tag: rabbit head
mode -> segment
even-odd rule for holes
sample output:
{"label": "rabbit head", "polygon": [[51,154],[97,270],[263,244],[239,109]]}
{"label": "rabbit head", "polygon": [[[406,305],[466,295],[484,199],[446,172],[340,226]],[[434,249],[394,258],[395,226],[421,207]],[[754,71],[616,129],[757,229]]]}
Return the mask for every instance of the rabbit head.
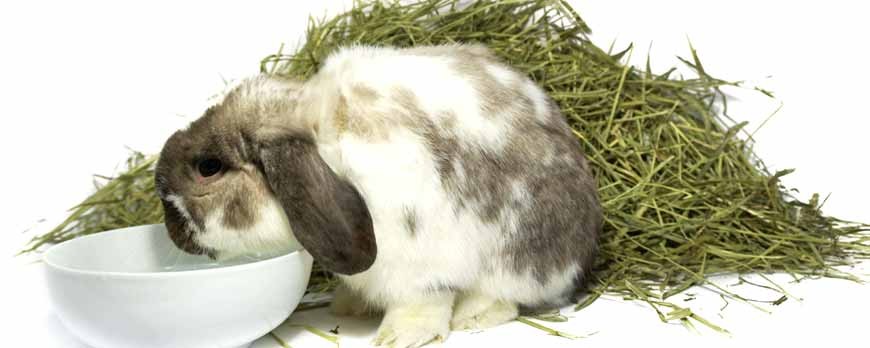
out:
{"label": "rabbit head", "polygon": [[301,84],[274,77],[260,76],[245,81],[227,95],[222,102],[210,108],[187,128],[176,132],[166,141],[155,170],[156,189],[162,201],[166,226],[172,239],[178,247],[190,253],[208,255],[213,258],[229,258],[240,254],[280,252],[291,248],[297,239],[326,269],[343,274],[354,274],[365,270],[373,263],[377,252],[370,215],[365,203],[356,188],[335,174],[318,154],[312,123],[297,115],[296,98]]}

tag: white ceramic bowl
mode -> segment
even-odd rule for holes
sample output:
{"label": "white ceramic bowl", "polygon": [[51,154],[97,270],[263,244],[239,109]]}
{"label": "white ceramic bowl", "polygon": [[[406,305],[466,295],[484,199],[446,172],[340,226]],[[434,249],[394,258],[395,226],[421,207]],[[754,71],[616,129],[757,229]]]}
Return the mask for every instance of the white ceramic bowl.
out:
{"label": "white ceramic bowl", "polygon": [[67,241],[49,249],[44,256],[47,271],[46,278],[50,296],[58,316],[68,329],[89,345],[96,347],[243,347],[272,330],[288,317],[298,304],[307,286],[313,258],[303,250],[259,261],[194,270],[177,270],[207,267],[214,262],[206,257],[190,255],[180,252],[169,239],[163,224],[140,226],[104,232]]}

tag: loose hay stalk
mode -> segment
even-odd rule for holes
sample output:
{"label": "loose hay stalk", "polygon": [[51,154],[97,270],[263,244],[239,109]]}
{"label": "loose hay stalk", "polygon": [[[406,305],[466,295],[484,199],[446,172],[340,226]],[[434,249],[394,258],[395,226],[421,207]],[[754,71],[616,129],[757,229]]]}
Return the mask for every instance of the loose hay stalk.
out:
{"label": "loose hay stalk", "polygon": [[[817,195],[805,203],[791,197],[779,179],[791,171],[769,172],[753,154],[750,141],[738,136],[746,124],[733,122],[718,109],[728,105],[719,87],[734,84],[708,76],[691,46],[691,59],[680,59],[697,73],[695,78],[674,77],[675,68],[660,74],[621,63],[630,48],[612,55],[588,41],[589,28],[568,5],[560,1],[478,1],[462,8],[457,0],[427,0],[412,4],[360,2],[351,10],[326,21],[310,21],[305,44],[294,54],[271,54],[261,62],[261,71],[304,79],[314,74],[325,57],[339,45],[360,44],[405,46],[462,42],[483,42],[501,57],[539,82],[560,105],[594,168],[606,214],[600,257],[590,282],[589,295],[575,307],[579,310],[606,294],[650,303],[663,321],[678,320],[691,327],[690,319],[714,329],[724,331],[687,310],[665,300],[695,285],[706,285],[735,300],[751,301],[708,281],[712,275],[781,272],[798,275],[858,279],[835,268],[870,256],[868,225],[847,222],[821,214]],[[140,224],[162,222],[162,213],[153,189],[153,158],[137,154],[130,158],[128,171],[98,187],[97,192],[72,210],[71,216],[54,230],[34,238],[25,251],[94,232]],[[333,288],[335,279],[317,267],[308,291],[325,292]]]}

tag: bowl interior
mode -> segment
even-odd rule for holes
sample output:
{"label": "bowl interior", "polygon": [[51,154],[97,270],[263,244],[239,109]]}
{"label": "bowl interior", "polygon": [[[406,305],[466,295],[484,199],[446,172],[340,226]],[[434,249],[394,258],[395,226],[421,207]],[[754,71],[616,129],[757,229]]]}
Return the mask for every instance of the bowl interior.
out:
{"label": "bowl interior", "polygon": [[80,271],[132,273],[149,273],[196,270],[237,265],[266,259],[278,255],[262,256],[249,256],[217,262],[203,255],[191,255],[177,248],[171,240],[163,224],[138,226],[103,232],[70,240],[51,248],[44,256],[45,262],[57,267]]}

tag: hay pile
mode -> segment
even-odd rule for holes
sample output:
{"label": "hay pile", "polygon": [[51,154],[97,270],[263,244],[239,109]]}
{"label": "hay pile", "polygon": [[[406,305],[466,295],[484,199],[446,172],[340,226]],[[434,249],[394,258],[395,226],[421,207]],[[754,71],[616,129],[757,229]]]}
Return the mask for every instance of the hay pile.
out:
{"label": "hay pile", "polygon": [[[708,76],[694,52],[684,62],[698,73],[695,79],[674,78],[673,69],[660,74],[622,64],[621,59],[629,50],[610,54],[588,41],[589,28],[566,3],[555,1],[480,1],[461,8],[458,0],[427,0],[409,5],[360,2],[350,11],[323,22],[311,21],[305,43],[296,53],[270,55],[261,62],[261,71],[304,79],[312,75],[325,57],[339,45],[360,44],[405,46],[459,42],[480,42],[541,84],[560,105],[594,168],[606,216],[601,252],[587,297],[576,308],[583,308],[604,293],[649,302],[664,320],[678,320],[690,325],[690,318],[719,330],[690,311],[665,301],[692,286],[706,284],[735,299],[747,300],[705,280],[713,274],[784,271],[793,274],[852,278],[832,268],[869,256],[867,225],[844,222],[821,214],[817,197],[806,203],[792,199],[778,180],[789,171],[769,173],[739,134],[745,123],[733,123],[717,111],[726,101],[719,87],[730,83]],[[75,208],[69,219],[52,231],[35,238],[26,251],[82,235],[115,228],[162,221],[159,202],[154,193],[152,170],[156,158],[135,154],[129,161],[129,170],[99,187],[95,194]],[[326,272],[317,271],[309,291],[328,291],[334,283]]]}

